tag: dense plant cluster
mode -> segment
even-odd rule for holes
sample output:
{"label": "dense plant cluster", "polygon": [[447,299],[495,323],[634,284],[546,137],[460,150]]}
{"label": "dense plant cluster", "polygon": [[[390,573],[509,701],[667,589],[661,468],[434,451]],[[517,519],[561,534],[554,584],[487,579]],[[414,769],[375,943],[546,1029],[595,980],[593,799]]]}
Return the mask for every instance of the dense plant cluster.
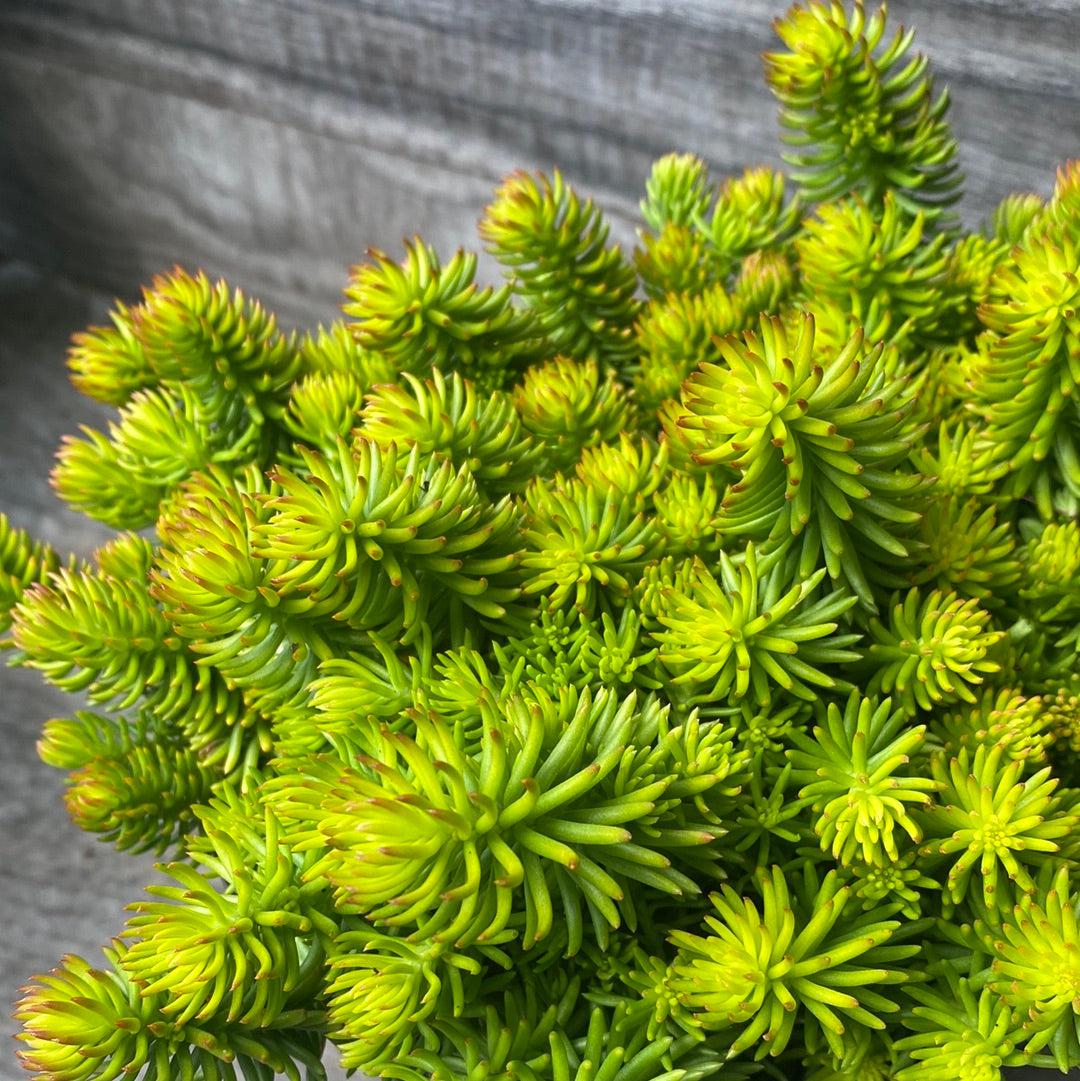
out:
{"label": "dense plant cluster", "polygon": [[886,34],[885,14],[814,1],[778,21],[784,50],[765,57],[794,171],[755,168],[717,183],[694,156],[662,157],[647,182],[640,242],[632,257],[612,243],[602,212],[557,174],[509,176],[482,217],[481,240],[507,276],[499,288],[479,284],[475,253],[438,254],[419,238],[352,270],[342,322],[298,338],[226,283],[176,269],[75,342],[69,359],[75,386],[118,410],[107,431],[87,431],[62,445],[53,482],[67,503],[122,531],[87,564],[64,561],[0,519],[0,625],[13,661],[86,698],[86,708],[45,725],[41,758],[68,773],[67,804],[76,823],[122,848],[173,853],[103,959],[68,958],[27,987],[18,1005],[24,1065],[49,1081],[315,1076],[328,1038],[348,1069],[405,1081],[695,1081],[765,1077],[831,1081],[991,1081],[1010,1065],[1080,1065],[1080,681],[1080,166],[1064,167],[1051,198],[1007,198],[982,232],[963,233],[948,210],[960,187],[946,107],[908,33]]}

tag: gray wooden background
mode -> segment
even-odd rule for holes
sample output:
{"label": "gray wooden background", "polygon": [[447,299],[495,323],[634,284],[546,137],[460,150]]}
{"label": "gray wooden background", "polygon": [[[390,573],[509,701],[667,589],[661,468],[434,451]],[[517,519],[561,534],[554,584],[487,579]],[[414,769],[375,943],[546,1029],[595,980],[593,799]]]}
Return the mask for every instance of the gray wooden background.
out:
{"label": "gray wooden background", "polygon": [[[64,379],[63,354],[69,333],[104,316],[110,296],[131,297],[152,273],[177,263],[226,275],[276,308],[290,325],[333,318],[347,267],[371,244],[397,252],[402,237],[418,230],[444,251],[474,242],[474,223],[500,175],[517,166],[556,166],[608,208],[620,238],[632,239],[636,204],[651,159],[672,148],[703,154],[719,175],[778,157],[774,104],[762,81],[759,53],[773,44],[769,24],[785,5],[762,0],[0,0],[0,509],[61,547],[85,553],[106,534],[58,505],[46,481],[59,434],[103,415],[71,392]],[[1080,154],[1080,0],[894,0],[891,19],[915,26],[942,83],[950,85],[967,184],[962,213],[974,223],[1008,190],[1049,191],[1057,163]],[[150,874],[151,859],[124,857],[80,834],[65,820],[60,778],[37,762],[33,746],[42,721],[70,708],[31,673],[0,671],[0,1003],[11,1001],[17,985],[70,949],[89,954],[121,926],[123,908]],[[8,1050],[0,1055],[0,1079],[18,1075]]]}

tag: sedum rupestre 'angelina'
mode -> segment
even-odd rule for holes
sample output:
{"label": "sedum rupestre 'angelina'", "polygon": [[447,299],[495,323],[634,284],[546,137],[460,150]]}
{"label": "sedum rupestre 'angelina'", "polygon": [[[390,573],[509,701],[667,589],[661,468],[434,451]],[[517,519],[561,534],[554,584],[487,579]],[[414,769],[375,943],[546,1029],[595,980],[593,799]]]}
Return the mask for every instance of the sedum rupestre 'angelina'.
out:
{"label": "sedum rupestre 'angelina'", "polygon": [[948,209],[960,186],[946,106],[908,32],[888,32],[884,12],[811,0],[776,23],[783,48],[765,57],[793,172],[758,166],[718,179],[692,154],[662,157],[646,180],[637,250],[614,245],[602,210],[559,175],[516,173],[500,186],[479,230],[505,280],[482,284],[474,251],[438,252],[416,237],[398,257],[374,251],[350,272],[341,320],[298,337],[225,283],[175,269],[72,343],[74,385],[117,411],[108,426],[64,441],[53,480],[67,503],[123,531],[86,563],[65,559],[0,517],[0,646],[84,703],[44,726],[40,757],[68,774],[67,805],[76,824],[123,849],[168,851],[170,862],[100,959],[65,958],[25,988],[17,1008],[23,1064],[44,1081],[317,1079],[328,1040],[348,1069],[405,1081],[995,1081],[1009,1066],[1080,1066],[1080,678],[1080,164],[1062,168],[1052,198],[1008,197],[980,233],[962,233]]}

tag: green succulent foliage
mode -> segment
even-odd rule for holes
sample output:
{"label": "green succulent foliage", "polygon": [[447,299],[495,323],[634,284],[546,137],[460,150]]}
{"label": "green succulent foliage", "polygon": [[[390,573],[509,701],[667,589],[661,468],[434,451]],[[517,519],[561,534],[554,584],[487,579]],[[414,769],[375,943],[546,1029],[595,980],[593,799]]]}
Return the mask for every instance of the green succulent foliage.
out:
{"label": "green succulent foliage", "polygon": [[318,1012],[299,1009],[279,1018],[273,1028],[231,1024],[218,1017],[208,1024],[178,1024],[163,1012],[169,1001],[167,994],[144,994],[123,971],[125,948],[120,945],[104,951],[108,968],[97,969],[81,958],[67,955],[57,968],[26,988],[15,1016],[23,1023],[21,1063],[35,1075],[66,1081],[112,1081],[117,1077],[138,1075],[144,1068],[161,1078],[203,1077],[217,1081],[254,1078],[265,1081],[282,1074],[292,1081],[326,1076],[320,1061],[323,1042]]}
{"label": "green succulent foliage", "polygon": [[1051,739],[1048,751],[1048,756],[1053,765],[1055,775],[1061,777],[1063,782],[1075,788],[1077,779],[1076,772],[1077,756],[1080,751],[1080,697],[1076,693],[1077,688],[1067,681],[1050,687],[1040,699],[1040,708],[1044,711]]}
{"label": "green succulent foliage", "polygon": [[976,233],[961,236],[948,251],[942,286],[944,293],[952,296],[953,313],[950,318],[950,333],[955,336],[957,332],[966,339],[974,338],[982,329],[978,316],[980,307],[990,300],[993,280],[1000,268],[1007,264],[1012,244],[1007,240],[994,236],[989,237]]}
{"label": "green succulent foliage", "polygon": [[1048,750],[1056,739],[1054,715],[1042,696],[1025,696],[1011,687],[986,689],[977,702],[960,706],[936,719],[933,733],[947,753],[958,754],[964,747],[973,750],[980,746],[990,749],[1000,746],[1007,756],[1022,763],[1026,770],[1037,769],[1046,763]]}
{"label": "green succulent foliage", "polygon": [[711,898],[716,914],[705,917],[706,936],[675,930],[669,937],[679,951],[671,978],[672,990],[704,1030],[738,1029],[730,1050],[736,1054],[756,1047],[755,1058],[781,1054],[790,1043],[799,1017],[840,1057],[844,1055],[842,1037],[847,1026],[880,1029],[886,1026],[880,1015],[897,1012],[901,1007],[881,990],[905,981],[905,974],[891,965],[919,952],[916,945],[886,945],[899,926],[886,909],[859,915],[841,930],[837,925],[851,897],[833,871],[820,882],[810,879],[794,898],[781,868],[761,869],[758,882],[760,901],[742,897],[726,886]]}
{"label": "green succulent foliage", "polygon": [[[10,628],[12,610],[28,588],[36,584],[45,584],[52,573],[60,568],[60,557],[49,545],[35,540],[25,531],[13,526],[8,517],[0,512],[0,635],[5,635]],[[0,638],[0,649],[9,648],[12,643],[7,638]]]}
{"label": "green succulent foliage", "polygon": [[499,188],[481,223],[481,233],[492,253],[506,269],[516,290],[528,304],[554,351],[581,361],[594,360],[620,368],[634,355],[632,329],[638,305],[635,299],[636,275],[618,247],[607,246],[609,227],[591,199],[583,202],[556,171],[551,178],[519,172],[510,176]]}
{"label": "green succulent foliage", "polygon": [[729,178],[719,190],[707,221],[700,212],[694,220],[707,238],[714,257],[727,274],[734,270],[743,259],[751,254],[776,248],[788,239],[798,225],[801,211],[797,201],[785,203],[785,176],[781,173],[766,167],[747,168],[741,176]]}
{"label": "green succulent foliage", "polygon": [[[983,430],[960,421],[951,425],[944,421],[938,426],[936,439],[928,439],[921,445],[913,449],[912,462],[919,471],[934,478],[934,491],[944,497],[943,502],[970,496],[987,496],[992,493],[1006,472],[996,460],[996,449]],[[932,506],[927,506],[924,517],[934,512]],[[963,513],[962,509],[954,508],[953,513]]]}
{"label": "green succulent foliage", "polygon": [[1080,792],[1080,490],[1076,295],[1080,245],[1080,164],[1061,168],[1051,198],[1007,197],[979,233],[966,232],[945,212],[960,184],[946,107],[908,31],[887,32],[885,12],[811,0],[776,23],[783,46],[765,59],[792,155],[791,177],[764,166],[713,180],[699,157],[668,154],[648,174],[634,259],[613,244],[600,208],[554,173],[508,177],[481,221],[480,239],[507,273],[502,287],[485,286],[467,246],[445,259],[416,237],[400,262],[374,251],[350,275],[341,319],[295,337],[226,283],[176,269],[74,340],[68,360],[74,386],[114,412],[61,447],[53,482],[66,503],[124,531],[85,562],[64,557],[0,517],[0,649],[83,701],[43,726],[39,757],[66,774],[65,797],[74,824],[123,849],[158,851],[167,861],[101,963],[72,958],[29,984],[16,1007],[24,1065],[41,1081],[318,1079],[328,1041],[349,1071],[404,1081],[996,1081],[1014,1066],[1080,1067],[1080,942],[1077,938]]}
{"label": "green succulent foliage", "polygon": [[645,232],[640,235],[640,242],[634,253],[634,262],[643,290],[652,300],[660,300],[670,295],[693,294],[715,284],[723,284],[726,269],[724,264],[715,258],[702,232],[693,226],[667,222],[656,235]]}
{"label": "green succulent foliage", "polygon": [[797,283],[796,267],[783,249],[763,249],[748,253],[743,259],[732,289],[733,300],[745,312],[776,313],[793,292]]}
{"label": "green succulent foliage", "polygon": [[585,914],[601,939],[627,919],[629,881],[681,898],[699,889],[672,861],[683,850],[712,845],[718,830],[694,800],[722,784],[730,763],[730,746],[721,733],[694,723],[671,728],[664,709],[649,701],[638,711],[634,695],[621,700],[612,692],[564,694],[553,700],[537,688],[487,708],[480,746],[471,756],[456,747],[449,727],[434,713],[414,715],[415,736],[386,732],[380,759],[363,757],[356,768],[329,756],[313,759],[267,782],[294,848],[325,852],[307,874],[324,875],[334,888],[336,907],[390,928],[416,926],[416,937],[456,945],[496,946],[520,938],[526,948],[552,934],[556,909],[561,909],[571,954],[581,948]]}
{"label": "green succulent foliage", "polygon": [[437,1022],[428,1038],[429,1048],[413,1051],[392,1069],[392,1076],[412,1080],[431,1077],[446,1081],[464,1081],[469,1078],[547,1077],[586,1081],[601,1077],[602,1081],[664,1081],[674,1075],[698,1080],[722,1068],[739,1080],[751,1074],[738,1066],[724,1066],[722,1054],[688,1035],[663,1034],[651,1039],[637,1009],[625,999],[611,996],[611,1004],[589,1005],[575,982],[549,996],[519,973],[514,973],[525,988],[464,1009],[461,1017]]}
{"label": "green succulent foliage", "polygon": [[646,508],[666,474],[668,462],[668,444],[662,441],[658,444],[647,438],[635,439],[623,432],[617,442],[600,444],[584,449],[575,469],[577,476],[586,487],[602,492],[613,491],[640,512]]}
{"label": "green succulent foliage", "polygon": [[891,711],[891,701],[863,698],[853,691],[843,711],[834,703],[828,704],[822,724],[815,726],[811,735],[795,731],[791,737],[793,748],[788,751],[795,782],[804,784],[798,793],[818,817],[814,827],[822,845],[841,865],[850,865],[857,859],[868,866],[899,862],[904,836],[917,843],[923,835],[909,810],[930,805],[937,783],[928,777],[913,775],[908,767],[913,755],[917,755],[925,734],[924,726],[907,726],[904,711]]}
{"label": "green succulent foliage", "polygon": [[137,330],[150,366],[161,381],[185,384],[214,413],[229,406],[235,397],[243,403],[253,423],[280,418],[291,385],[302,367],[294,337],[280,334],[274,317],[257,302],[248,301],[239,291],[231,291],[224,281],[213,283],[203,272],[193,276],[180,269],[156,279],[137,310]]}
{"label": "green succulent foliage", "polygon": [[1010,246],[1017,244],[1024,240],[1033,225],[1037,225],[1045,209],[1044,198],[1033,193],[1013,193],[1004,197],[994,210],[988,223],[988,230],[994,238]]}
{"label": "green succulent foliage", "polygon": [[73,336],[68,355],[68,366],[73,385],[80,393],[110,405],[122,405],[138,390],[155,385],[156,379],[136,328],[137,308],[133,310],[118,301],[109,315],[111,325],[90,328]]}
{"label": "green succulent foliage", "polygon": [[97,970],[79,957],[66,957],[58,968],[25,989],[18,1016],[25,1020],[23,1064],[37,1075],[76,1079],[132,1076],[233,1078],[320,1078],[327,1017],[316,1000],[327,949],[339,928],[325,913],[325,888],[301,883],[302,868],[281,843],[274,817],[259,806],[256,798],[227,786],[196,811],[202,833],[189,835],[185,843],[189,859],[161,867],[176,884],[150,886],[151,900],[130,906],[134,912],[122,936],[105,952],[106,968]]}
{"label": "green succulent foliage", "polygon": [[293,337],[280,334],[273,316],[222,281],[214,283],[203,273],[193,276],[178,268],[169,275],[156,278],[137,309],[118,308],[113,328],[99,329],[77,340],[70,358],[75,384],[97,398],[121,406],[118,420],[109,424],[108,434],[84,427],[84,436],[64,439],[52,478],[59,495],[77,509],[117,529],[139,529],[155,522],[159,506],[188,475],[213,463],[241,464],[269,460],[281,441],[283,416],[293,382],[302,371],[302,358]]}
{"label": "green succulent foliage", "polygon": [[612,373],[603,374],[595,361],[577,361],[562,356],[528,370],[514,393],[514,402],[524,428],[542,448],[542,458],[547,471],[564,470],[574,465],[585,448],[614,439],[631,425],[633,414],[632,404],[623,386]]}
{"label": "green succulent foliage", "polygon": [[719,343],[722,338],[743,328],[745,317],[743,308],[718,284],[697,293],[670,293],[662,299],[654,300],[644,307],[637,324],[637,338],[641,356],[639,369],[635,376],[634,386],[638,402],[646,409],[655,411],[665,400],[676,397],[683,382],[701,362],[718,362],[721,358]]}
{"label": "green succulent foliage", "polygon": [[1077,647],[1076,616],[1080,611],[1080,528],[1074,520],[1050,522],[1036,535],[1032,537],[1022,551],[1023,567],[1017,592],[1026,614],[1033,620],[1045,624],[1048,630],[1058,636],[1057,645]]}
{"label": "green succulent foliage", "polygon": [[1074,499],[1080,491],[1080,469],[1077,445],[1078,421],[1072,389],[1078,376],[1077,359],[1080,354],[1080,320],[1078,316],[1080,253],[1071,238],[1039,237],[1022,246],[1013,260],[1002,267],[992,283],[992,297],[982,308],[979,316],[993,335],[987,347],[995,378],[981,380],[973,387],[1001,461],[1008,463],[1010,488],[1017,496],[1032,492],[1046,517],[1053,487],[1063,486]]}
{"label": "green succulent foliage", "polygon": [[502,670],[525,678],[554,696],[567,686],[583,689],[591,685],[614,687],[635,687],[644,691],[657,690],[662,684],[655,669],[657,650],[650,647],[640,618],[632,607],[626,607],[617,623],[606,611],[596,620],[579,614],[575,620],[565,609],[542,609],[539,620],[530,625],[527,634],[511,638],[495,649]]}
{"label": "green succulent foliage", "polygon": [[519,591],[508,575],[519,559],[510,542],[519,516],[507,498],[494,505],[480,496],[471,470],[431,455],[423,456],[415,443],[408,453],[361,438],[351,449],[340,443],[331,459],[305,455],[306,475],[283,470],[274,476],[282,491],[260,502],[266,517],[256,528],[255,551],[284,568],[274,583],[284,596],[293,595],[312,612],[367,630],[391,624],[413,632],[426,614],[427,599],[440,590],[454,608],[454,621],[471,611],[481,618],[500,620]]}
{"label": "green succulent foliage", "polygon": [[1075,242],[1080,238],[1080,169],[1075,161],[1068,161],[1058,167],[1055,186],[1052,196],[1042,216],[1033,212],[1029,230],[1042,230],[1049,236],[1067,238]]}
{"label": "green succulent foliage", "polygon": [[817,667],[857,660],[860,655],[848,648],[860,637],[856,634],[837,634],[838,618],[855,604],[855,598],[838,591],[815,599],[815,591],[825,574],[820,570],[809,579],[789,588],[779,568],[760,576],[755,549],[749,546],[738,566],[724,553],[720,554],[720,581],[700,562],[695,564],[689,589],[664,589],[658,618],[663,630],[656,634],[661,662],[671,671],[674,683],[691,683],[709,700],[740,699],[749,694],[759,706],[769,703],[775,686],[799,699],[814,700],[817,692],[811,688],[836,689],[838,681]]}
{"label": "green succulent foliage", "polygon": [[365,386],[356,376],[348,372],[332,372],[309,375],[297,385],[291,397],[285,424],[291,434],[295,435],[297,442],[324,451],[348,436],[357,423],[363,405]]}
{"label": "green succulent foliage", "polygon": [[991,656],[992,647],[1003,637],[1003,632],[989,629],[990,615],[972,599],[963,600],[955,594],[935,590],[925,595],[914,589],[893,604],[888,624],[873,617],[868,624],[872,641],[867,650],[867,660],[874,665],[868,689],[872,693],[894,694],[908,711],[932,709],[937,702],[976,701],[971,685],[980,685],[986,677],[1000,670],[1000,666]]}
{"label": "green succulent foliage", "polygon": [[849,869],[852,876],[850,882],[854,896],[865,910],[884,905],[893,905],[909,920],[918,920],[926,908],[932,911],[940,883],[923,872],[918,851],[912,847],[894,862],[880,863],[854,862]]}
{"label": "green succulent foliage", "polygon": [[809,831],[799,816],[802,809],[792,790],[791,764],[778,768],[767,765],[769,757],[757,748],[753,755],[748,783],[734,811],[734,819],[730,825],[729,835],[734,851],[741,854],[748,868],[767,866],[779,859],[789,859],[800,843],[808,839]]}
{"label": "green succulent foliage", "polygon": [[933,335],[943,313],[941,299],[947,264],[943,233],[925,242],[925,211],[912,215],[904,210],[894,193],[887,192],[881,206],[872,208],[859,197],[820,206],[795,242],[802,288],[809,297],[829,299],[853,314],[861,314],[877,304],[888,310],[896,324],[908,323],[911,332],[923,340]]}
{"label": "green succulent foliage", "polygon": [[926,854],[948,865],[945,894],[956,905],[968,897],[980,897],[990,914],[1013,903],[1013,895],[1005,879],[1023,894],[1036,888],[1031,872],[1061,850],[1059,840],[1070,837],[1078,816],[1055,793],[1058,783],[1047,767],[1022,780],[1024,764],[1007,755],[1001,743],[991,747],[962,748],[953,759],[938,754],[932,761],[932,774],[941,787],[938,804],[926,812]]}
{"label": "green succulent foliage", "polygon": [[1077,986],[1080,979],[1080,934],[1077,922],[1077,901],[1068,870],[1063,867],[1056,873],[1039,900],[1024,895],[987,940],[993,944],[989,986],[1013,1012],[1019,1024],[1015,1038],[1025,1043],[1025,1052],[1029,1054],[1046,1049],[1060,1070],[1066,1070],[1075,1062],[1079,1036],[1077,1025],[1078,1005]]}
{"label": "green succulent foliage", "polygon": [[283,604],[270,583],[277,570],[273,562],[257,555],[254,527],[271,516],[257,497],[274,491],[253,469],[232,479],[222,472],[199,473],[185,486],[184,515],[166,516],[158,523],[163,543],[153,570],[153,590],[174,640],[200,658],[210,658],[204,667],[216,671],[227,687],[243,697],[245,708],[265,714],[299,696],[320,658],[333,653],[320,627],[303,615],[313,606],[302,597]]}
{"label": "green succulent foliage", "polygon": [[[809,313],[815,320],[815,344],[825,358],[832,360],[850,343],[852,336],[861,331],[865,344],[875,347],[880,344],[893,365],[904,369],[904,374],[913,383],[925,370],[926,356],[921,351],[921,343],[913,342],[909,323],[899,323],[885,302],[873,301],[864,309],[857,294],[852,294],[844,301],[803,294],[794,305],[782,308],[780,314],[790,334],[797,338],[801,319]],[[912,405],[911,419],[919,420],[918,403]]]}
{"label": "green succulent foliage", "polygon": [[812,202],[827,202],[850,193],[861,195],[870,205],[879,205],[890,191],[903,207],[936,216],[957,197],[960,180],[955,159],[957,149],[946,120],[949,103],[947,91],[936,96],[925,56],[909,55],[914,34],[901,28],[887,40],[885,5],[868,17],[860,0],[848,10],[838,1],[813,0],[805,6],[796,5],[774,25],[788,51],[765,54],[767,80],[779,102],[784,141],[793,148],[787,158],[796,170],[792,177]]}
{"label": "green succulent foliage", "polygon": [[904,533],[920,519],[910,500],[925,486],[922,476],[901,466],[919,433],[907,419],[913,403],[909,385],[897,368],[896,356],[879,346],[866,350],[860,330],[831,361],[815,353],[814,319],[805,317],[793,342],[779,318],[761,318],[760,332],[722,341],[723,363],[702,363],[681,388],[681,407],[664,419],[669,438],[686,443],[695,464],[736,471],[725,500],[729,529],[767,538],[773,545],[801,537],[800,567],[806,574],[823,560],[831,579],[846,581],[866,605],[873,605],[869,574],[881,579],[884,564],[908,556]]}
{"label": "green succulent foliage", "polygon": [[301,360],[301,371],[307,375],[324,375],[334,373],[348,373],[355,376],[366,386],[394,379],[397,370],[390,358],[383,354],[363,349],[357,341],[348,322],[339,319],[326,327],[320,325],[315,331],[304,334],[299,340],[298,349]]}
{"label": "green succulent foliage", "polygon": [[178,730],[145,713],[134,721],[79,710],[72,719],[53,719],[46,724],[37,750],[44,762],[69,772],[64,800],[72,821],[80,828],[114,843],[120,850],[142,851],[150,848],[162,853],[198,825],[192,808],[208,799],[222,776],[212,760],[197,753]]}
{"label": "green succulent foliage", "polygon": [[668,154],[657,160],[653,165],[646,183],[646,195],[639,206],[643,220],[653,232],[660,233],[666,225],[691,226],[706,213],[712,200],[712,188],[707,167],[701,159],[689,154]]}
{"label": "green succulent foliage", "polygon": [[1022,575],[1012,523],[998,520],[998,508],[992,504],[984,504],[976,497],[965,499],[960,496],[943,493],[926,507],[919,525],[919,537],[923,545],[918,554],[918,561],[925,565],[915,570],[911,578],[919,584],[930,584],[976,600],[988,607],[996,607],[1012,596]]}
{"label": "green succulent foliage", "polygon": [[526,430],[509,395],[495,390],[483,397],[472,382],[455,373],[448,380],[437,368],[425,382],[407,372],[399,383],[387,382],[374,387],[368,396],[359,425],[360,434],[383,446],[418,447],[422,453],[438,453],[468,468],[482,489],[496,496],[522,491],[541,466],[544,446]]}
{"label": "green succulent foliage", "polygon": [[23,663],[42,672],[47,679],[62,690],[84,692],[92,703],[113,705],[124,711],[139,702],[166,720],[198,721],[207,716],[229,715],[234,708],[214,674],[200,670],[171,629],[160,606],[149,593],[151,546],[136,534],[120,536],[98,555],[98,568],[68,567],[54,572],[48,584],[38,583],[24,594],[14,613],[13,637],[17,648],[25,654]]}
{"label": "green succulent foliage", "polygon": [[[119,965],[144,996],[165,995],[161,1012],[179,1027],[219,1018],[230,1024],[271,1029],[317,981],[325,951],[316,933],[335,935],[336,924],[319,911],[320,890],[301,884],[290,850],[279,843],[277,822],[268,811],[258,850],[253,852],[223,829],[212,813],[202,815],[206,836],[202,851],[193,851],[197,865],[176,861],[160,868],[175,885],[152,885],[147,890],[152,899],[128,906],[132,912],[122,936],[128,943]],[[224,881],[225,890],[214,888],[215,877]]]}
{"label": "green succulent foliage", "polygon": [[69,439],[62,446],[52,480],[64,499],[80,510],[116,528],[142,528],[155,520],[159,505],[184,478],[214,462],[246,461],[253,456],[252,441],[258,434],[241,399],[236,397],[223,408],[206,410],[195,393],[182,384],[175,392],[154,389],[137,391],[120,410],[119,421],[109,425],[109,438],[85,428],[86,439]]}
{"label": "green succulent foliage", "polygon": [[722,491],[709,475],[698,477],[683,472],[673,472],[667,479],[666,483],[653,494],[653,505],[656,515],[656,524],[663,536],[666,551],[682,556],[692,556],[700,553],[704,559],[715,554],[721,544],[720,520]]}
{"label": "green succulent foliage", "polygon": [[418,238],[406,243],[406,258],[400,267],[381,251],[370,252],[371,262],[354,268],[346,293],[345,314],[352,317],[351,330],[360,348],[386,358],[398,370],[424,375],[432,368],[459,370],[492,387],[501,385],[513,368],[539,358],[544,349],[543,332],[531,311],[512,306],[510,285],[497,290],[476,286],[476,255],[459,250],[444,266],[434,251]]}
{"label": "green succulent foliage", "polygon": [[394,381],[398,370],[386,355],[364,351],[357,344],[346,324],[337,322],[328,331],[321,328],[317,333],[302,340],[299,351],[309,372],[293,385],[283,423],[291,440],[325,452],[340,438],[346,438],[358,423],[365,394],[376,386]]}
{"label": "green succulent foliage", "polygon": [[335,940],[327,992],[329,1020],[346,1069],[361,1069],[371,1074],[391,1074],[396,1063],[413,1049],[421,1025],[442,1009],[455,1016],[462,1012],[465,994],[463,974],[477,975],[481,970],[480,962],[435,942],[414,943],[361,928],[343,931]]}
{"label": "green succulent foliage", "polygon": [[1017,1015],[987,988],[977,993],[970,980],[952,976],[943,980],[941,987],[911,986],[905,989],[915,1004],[903,1022],[912,1034],[897,1041],[895,1048],[905,1063],[894,1076],[900,1081],[971,1081],[984,1077],[999,1077],[1001,1067],[1026,1065],[1030,1060],[1017,1049],[1019,1030]]}

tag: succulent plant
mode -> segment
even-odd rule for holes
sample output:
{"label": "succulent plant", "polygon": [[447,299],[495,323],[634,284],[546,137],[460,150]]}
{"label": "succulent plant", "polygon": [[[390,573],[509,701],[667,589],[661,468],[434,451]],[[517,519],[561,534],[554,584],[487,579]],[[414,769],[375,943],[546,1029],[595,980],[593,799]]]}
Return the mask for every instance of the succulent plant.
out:
{"label": "succulent plant", "polygon": [[342,320],[297,338],[228,284],[176,269],[74,340],[69,361],[75,387],[117,410],[113,422],[63,443],[53,481],[67,503],[124,532],[85,562],[65,558],[0,516],[0,643],[10,661],[87,700],[43,727],[41,759],[65,773],[73,821],[119,848],[169,853],[164,872],[99,961],[70,957],[29,984],[17,1006],[24,1066],[44,1081],[318,1078],[328,1042],[348,1069],[405,1081],[994,1081],[1010,1066],[1080,1066],[1080,767],[1080,526],[1080,165],[1063,167],[1051,198],[1006,199],[981,233],[963,233],[948,210],[961,185],[947,107],[908,31],[887,34],[885,11],[811,0],[776,23],[782,47],[765,57],[794,171],[757,167],[720,179],[688,153],[661,157],[647,179],[637,250],[613,245],[604,211],[557,173],[509,176],[481,219],[481,239],[507,276],[502,286],[483,285],[475,252],[439,253],[418,237],[397,257],[373,251],[351,271]]}

